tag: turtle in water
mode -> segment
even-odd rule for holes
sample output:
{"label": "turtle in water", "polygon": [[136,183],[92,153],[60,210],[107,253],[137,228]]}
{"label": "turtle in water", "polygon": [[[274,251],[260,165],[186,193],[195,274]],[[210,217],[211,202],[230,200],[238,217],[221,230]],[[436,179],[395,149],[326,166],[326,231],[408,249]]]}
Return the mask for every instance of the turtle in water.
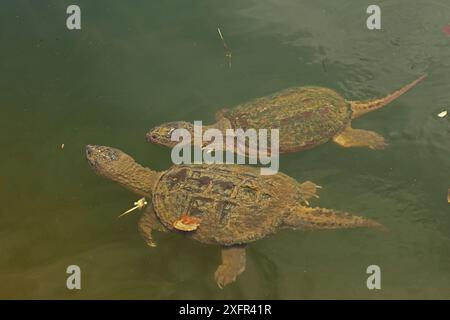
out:
{"label": "turtle in water", "polygon": [[147,206],[139,221],[139,230],[148,245],[153,247],[152,230],[161,226],[168,230],[180,233],[203,243],[220,245],[222,249],[222,261],[215,273],[216,282],[221,287],[233,282],[245,268],[245,245],[283,229],[313,230],[354,228],[363,227],[384,230],[383,226],[375,221],[343,212],[317,207],[309,206],[308,199],[316,196],[317,186],[311,182],[300,183],[285,174],[279,173],[272,175],[260,175],[256,168],[239,165],[202,164],[182,165],[175,165],[163,172],[157,172],[139,165],[132,157],[117,149],[111,147],[88,145],[86,149],[86,156],[93,170],[99,175],[114,181],[134,192],[149,199],[152,204]]}
{"label": "turtle in water", "polygon": [[[220,130],[225,137],[227,129],[256,129],[279,129],[279,153],[288,153],[312,148],[331,140],[343,147],[367,147],[373,149],[382,149],[386,146],[385,139],[378,133],[371,131],[352,128],[352,120],[386,105],[408,91],[427,76],[423,74],[421,77],[384,98],[362,101],[348,101],[334,90],[321,87],[297,87],[286,89],[265,97],[255,99],[239,105],[234,108],[221,110],[216,115],[217,122],[203,129],[214,128]],[[171,140],[171,134],[175,129],[184,128],[190,132],[193,144],[194,127],[192,123],[181,121],[176,122],[169,122],[153,128],[145,135],[148,142],[172,147],[179,142]],[[204,143],[201,147],[206,147]]]}

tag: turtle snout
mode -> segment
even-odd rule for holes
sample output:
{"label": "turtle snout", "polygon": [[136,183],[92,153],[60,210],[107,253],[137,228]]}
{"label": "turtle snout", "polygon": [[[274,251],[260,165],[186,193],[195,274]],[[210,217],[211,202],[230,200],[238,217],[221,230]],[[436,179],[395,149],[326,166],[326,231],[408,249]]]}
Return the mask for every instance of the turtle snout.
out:
{"label": "turtle snout", "polygon": [[88,157],[92,156],[95,148],[93,148],[95,147],[91,145],[87,145],[85,148],[86,154]]}
{"label": "turtle snout", "polygon": [[88,145],[85,147],[86,157],[91,164],[95,162],[95,158],[97,157],[98,151],[98,147],[94,145]]}
{"label": "turtle snout", "polygon": [[147,142],[153,142],[157,140],[158,139],[158,135],[155,132],[151,131],[146,134],[146,138]]}

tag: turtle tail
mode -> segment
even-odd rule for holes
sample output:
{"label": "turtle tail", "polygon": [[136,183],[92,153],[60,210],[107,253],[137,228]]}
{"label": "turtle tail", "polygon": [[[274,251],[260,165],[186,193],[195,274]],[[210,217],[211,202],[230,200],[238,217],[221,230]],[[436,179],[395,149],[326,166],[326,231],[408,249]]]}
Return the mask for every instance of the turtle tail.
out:
{"label": "turtle tail", "polygon": [[369,228],[384,232],[388,231],[386,227],[376,221],[363,217],[350,214],[345,212],[316,207],[305,207],[299,206],[291,210],[288,215],[284,218],[283,225],[288,228],[303,230],[339,229],[362,228]]}
{"label": "turtle tail", "polygon": [[398,90],[384,97],[379,99],[360,101],[349,101],[352,111],[352,119],[357,118],[365,114],[383,107],[399,97],[411,89],[420,82],[427,77],[427,74],[422,75],[422,76]]}

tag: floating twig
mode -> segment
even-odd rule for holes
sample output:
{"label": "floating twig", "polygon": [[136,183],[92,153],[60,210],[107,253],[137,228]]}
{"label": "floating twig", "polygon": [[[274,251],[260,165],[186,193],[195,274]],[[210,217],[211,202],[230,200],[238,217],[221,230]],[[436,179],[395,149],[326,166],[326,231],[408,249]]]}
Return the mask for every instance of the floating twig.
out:
{"label": "floating twig", "polygon": [[126,211],[117,217],[119,218],[137,209],[141,209],[147,205],[147,202],[145,198],[142,198],[135,202],[134,203],[134,207]]}
{"label": "floating twig", "polygon": [[224,47],[226,51],[225,56],[228,60],[228,63],[230,69],[231,67],[232,52],[231,50],[228,46],[225,40],[219,27],[218,26],[217,30],[220,37],[222,41]]}

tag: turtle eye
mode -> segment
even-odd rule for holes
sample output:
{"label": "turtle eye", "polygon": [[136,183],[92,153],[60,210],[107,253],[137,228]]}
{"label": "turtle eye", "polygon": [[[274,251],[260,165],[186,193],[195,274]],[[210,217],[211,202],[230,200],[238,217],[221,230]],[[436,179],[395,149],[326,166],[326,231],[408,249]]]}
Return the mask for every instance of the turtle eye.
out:
{"label": "turtle eye", "polygon": [[108,150],[104,153],[104,157],[108,160],[112,160],[113,161],[117,160],[117,155],[114,151]]}

